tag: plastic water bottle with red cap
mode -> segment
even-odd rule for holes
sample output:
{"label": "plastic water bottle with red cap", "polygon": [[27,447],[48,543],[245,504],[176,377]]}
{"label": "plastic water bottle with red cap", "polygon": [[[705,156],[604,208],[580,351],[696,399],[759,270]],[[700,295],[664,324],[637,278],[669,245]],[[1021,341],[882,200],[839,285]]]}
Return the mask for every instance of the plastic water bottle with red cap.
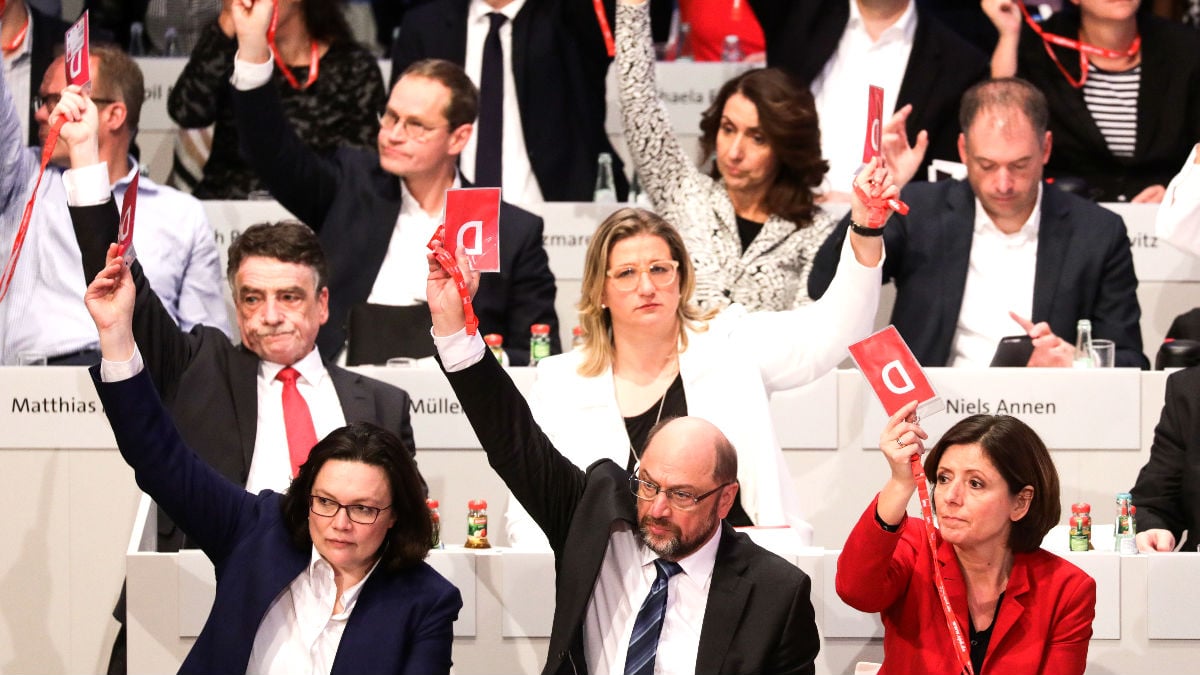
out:
{"label": "plastic water bottle with red cap", "polygon": [[466,548],[482,549],[491,547],[487,537],[487,526],[488,522],[486,510],[487,506],[486,500],[471,500],[468,504],[469,511],[467,516],[468,536],[465,544]]}
{"label": "plastic water bottle with red cap", "polygon": [[440,521],[439,502],[434,499],[427,499],[426,503],[429,510],[432,528],[431,543],[430,549],[440,549],[444,547],[440,539]]}
{"label": "plastic water bottle with red cap", "polygon": [[550,326],[547,324],[533,324],[531,328],[530,351],[530,366],[535,366],[542,359],[550,356]]}

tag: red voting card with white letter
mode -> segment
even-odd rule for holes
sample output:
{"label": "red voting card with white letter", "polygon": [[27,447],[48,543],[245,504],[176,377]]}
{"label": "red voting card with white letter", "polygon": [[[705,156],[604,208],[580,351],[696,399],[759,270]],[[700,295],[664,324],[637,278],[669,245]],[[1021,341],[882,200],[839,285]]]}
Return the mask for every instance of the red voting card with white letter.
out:
{"label": "red voting card with white letter", "polygon": [[883,88],[870,84],[869,91],[866,132],[862,161],[864,164],[879,156],[881,151],[883,116]]}
{"label": "red voting card with white letter", "polygon": [[133,242],[133,237],[137,196],[138,192],[139,173],[135,172],[132,179],[126,189],[121,210],[120,227],[118,235],[118,250],[123,257],[126,265],[132,264],[136,258]]}
{"label": "red voting card with white letter", "polygon": [[462,188],[448,190],[446,194],[444,248],[452,255],[456,255],[460,246],[470,258],[474,269],[481,272],[500,272],[499,237],[499,212],[501,192],[500,188]]}
{"label": "red voting card with white letter", "polygon": [[69,85],[78,85],[88,91],[90,84],[90,71],[88,17],[89,12],[85,11],[78,21],[69,28],[65,35],[65,64],[67,81]]}
{"label": "red voting card with white letter", "polygon": [[863,340],[850,346],[849,350],[853,359],[868,380],[889,417],[904,405],[914,400],[919,401],[918,416],[925,416],[944,410],[944,403],[936,394],[910,349],[894,327],[890,325]]}

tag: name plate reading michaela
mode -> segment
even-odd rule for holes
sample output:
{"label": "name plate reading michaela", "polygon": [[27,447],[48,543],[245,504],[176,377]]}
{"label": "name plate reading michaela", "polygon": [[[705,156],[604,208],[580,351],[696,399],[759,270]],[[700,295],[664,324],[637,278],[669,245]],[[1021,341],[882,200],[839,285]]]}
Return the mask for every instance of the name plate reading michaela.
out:
{"label": "name plate reading michaela", "polygon": [[[1011,368],[977,369],[930,368],[925,371],[946,406],[944,412],[921,419],[921,425],[928,433],[927,447],[931,447],[948,428],[963,418],[976,414],[1005,414],[1019,418],[1034,429],[1050,449],[1057,450],[1138,450],[1140,446],[1140,371],[1136,369],[1033,369]],[[863,446],[872,449],[886,420],[883,410],[870,391],[864,392]]]}
{"label": "name plate reading michaela", "polygon": [[44,448],[69,449],[116,448],[115,440],[87,369],[82,367],[0,367],[0,410],[0,447],[23,449]]}
{"label": "name plate reading michaela", "polygon": [[[404,389],[410,396],[410,414],[414,437],[419,449],[479,449],[480,444],[461,406],[444,374],[438,367],[414,366],[410,367],[356,367],[351,370]],[[534,368],[508,368],[508,373],[524,396],[528,394],[536,375]]]}
{"label": "name plate reading michaela", "polygon": [[[699,123],[701,115],[711,104],[720,88],[726,81],[748,69],[748,65],[739,63],[701,62],[656,62],[656,77],[659,97],[666,106],[672,129],[678,134],[698,136],[700,132]],[[613,135],[624,133],[619,99],[620,91],[617,79],[617,68],[613,67],[608,72],[606,94],[606,130]]]}
{"label": "name plate reading michaela", "polygon": [[1200,258],[1178,248],[1157,236],[1154,228],[1158,206],[1153,204],[1105,203],[1104,207],[1118,214],[1124,219],[1130,241],[1135,271],[1140,282],[1200,282]]}
{"label": "name plate reading michaela", "polygon": [[780,446],[787,449],[836,449],[838,445],[837,371],[831,371],[814,382],[802,387],[772,393],[770,400],[771,413]]}

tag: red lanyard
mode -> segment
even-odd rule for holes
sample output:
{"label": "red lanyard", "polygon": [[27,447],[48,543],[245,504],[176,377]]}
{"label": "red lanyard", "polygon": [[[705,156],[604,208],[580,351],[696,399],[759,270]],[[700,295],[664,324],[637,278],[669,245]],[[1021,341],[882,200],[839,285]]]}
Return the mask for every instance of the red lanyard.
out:
{"label": "red lanyard", "polygon": [[958,623],[946,589],[940,567],[938,555],[938,546],[936,540],[936,528],[934,527],[927,480],[918,454],[913,454],[910,460],[911,470],[917,486],[926,533],[930,551],[935,583],[941,603],[946,623],[956,649],[962,672],[973,675],[973,670],[970,660],[969,648],[961,627]]}
{"label": "red lanyard", "polygon": [[300,90],[306,89],[317,80],[319,68],[319,44],[314,38],[311,42],[311,52],[308,78],[302,87],[282,58],[276,47],[276,35],[279,10],[278,0],[274,5],[272,17],[267,33],[268,44],[276,64],[292,88]]}
{"label": "red lanyard", "polygon": [[66,121],[66,116],[60,116],[51,127],[42,151],[40,169],[30,197],[25,207],[20,225],[13,243],[9,259],[0,278],[0,302],[2,302],[7,293],[14,275],[16,266],[21,253],[30,222],[32,212],[42,177],[52,155],[62,127]]}
{"label": "red lanyard", "polygon": [[598,23],[603,36],[608,57],[611,58],[615,56],[615,43],[610,25],[606,15],[602,0],[593,0],[594,8]]}
{"label": "red lanyard", "polygon": [[[1099,47],[1055,34],[1044,32],[1041,26],[1033,20],[1023,2],[1017,2],[1027,24],[1042,41],[1045,49],[1050,58],[1070,84],[1075,88],[1081,88],[1087,80],[1088,70],[1087,54],[1112,59],[1132,57],[1139,53],[1141,44],[1141,35],[1136,35],[1129,48],[1124,52]],[[1051,44],[1078,51],[1081,74],[1077,81],[1063,66],[1052,48]]]}
{"label": "red lanyard", "polygon": [[463,303],[465,318],[465,326],[468,335],[475,335],[477,331],[479,322],[473,308],[469,287],[453,256],[441,246],[434,248],[434,242],[445,242],[445,226],[441,225],[437,229],[427,246],[434,252],[435,258],[443,269],[451,276],[455,283]]}
{"label": "red lanyard", "polygon": [[[11,53],[18,49],[23,44],[29,29],[31,21],[30,17],[27,13],[26,21],[18,34],[7,44],[0,46],[5,54]],[[0,9],[3,9],[3,3],[0,3]]]}

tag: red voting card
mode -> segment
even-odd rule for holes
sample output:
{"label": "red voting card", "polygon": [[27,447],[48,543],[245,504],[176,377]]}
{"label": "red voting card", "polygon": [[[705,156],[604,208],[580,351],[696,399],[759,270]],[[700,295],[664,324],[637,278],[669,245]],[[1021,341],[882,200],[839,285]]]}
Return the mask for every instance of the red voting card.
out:
{"label": "red voting card", "polygon": [[118,250],[123,257],[126,265],[132,264],[136,258],[136,254],[133,243],[136,203],[138,191],[139,174],[135,172],[132,179],[126,189],[121,209],[120,227],[118,235]]}
{"label": "red voting card", "polygon": [[500,272],[499,237],[499,209],[501,192],[500,188],[464,188],[448,190],[446,194],[445,221],[446,238],[443,244],[445,249],[454,256],[461,247],[470,258],[474,269],[481,272]]}
{"label": "red voting card", "polygon": [[69,85],[78,85],[87,90],[90,85],[90,61],[88,21],[88,13],[86,10],[78,21],[69,28],[65,35],[65,57],[66,77]]}
{"label": "red voting card", "polygon": [[863,340],[850,346],[849,350],[853,359],[868,380],[889,417],[906,404],[914,400],[919,401],[917,415],[926,416],[944,409],[944,404],[935,392],[908,346],[893,326],[889,326]]}
{"label": "red voting card", "polygon": [[870,84],[869,88],[866,133],[862,160],[864,164],[881,154],[883,114],[883,88]]}

